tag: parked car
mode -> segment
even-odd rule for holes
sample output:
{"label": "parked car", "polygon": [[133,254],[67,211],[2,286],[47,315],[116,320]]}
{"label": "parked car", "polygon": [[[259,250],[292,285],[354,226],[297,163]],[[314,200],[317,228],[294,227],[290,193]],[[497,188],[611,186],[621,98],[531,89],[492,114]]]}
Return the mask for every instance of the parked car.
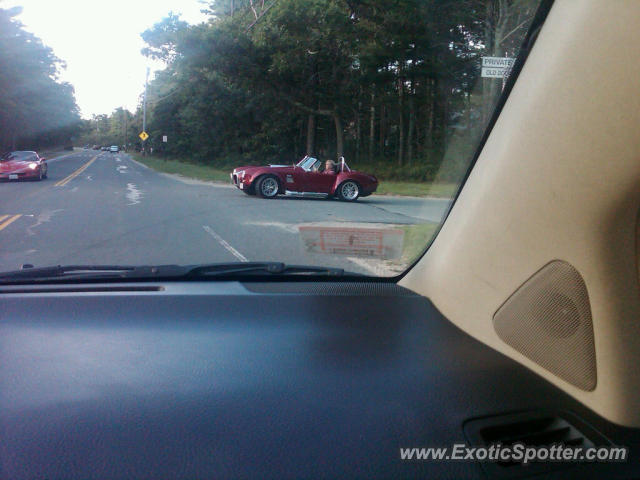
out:
{"label": "parked car", "polygon": [[118,153],[119,149],[120,148],[116,145],[113,145],[109,147],[109,151],[112,153]]}
{"label": "parked car", "polygon": [[46,158],[39,156],[37,152],[33,151],[14,151],[6,154],[0,157],[0,179],[16,180],[23,179],[27,179],[42,180],[47,178],[48,167],[46,162]]}
{"label": "parked car", "polygon": [[259,196],[265,198],[273,198],[280,194],[295,197],[324,198],[336,197],[345,201],[354,201],[361,197],[365,197],[376,191],[378,184],[377,178],[369,174],[351,170],[342,157],[334,172],[327,172],[323,170],[324,162],[313,157],[306,156],[295,165],[248,166],[235,168],[231,174],[232,183],[246,194]]}

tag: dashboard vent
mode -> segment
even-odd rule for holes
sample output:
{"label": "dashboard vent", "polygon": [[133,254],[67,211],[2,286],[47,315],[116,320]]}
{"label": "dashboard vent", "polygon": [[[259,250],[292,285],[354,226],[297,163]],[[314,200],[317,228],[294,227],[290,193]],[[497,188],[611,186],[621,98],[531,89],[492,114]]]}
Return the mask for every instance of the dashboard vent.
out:
{"label": "dashboard vent", "polygon": [[[567,413],[536,411],[481,418],[468,421],[464,426],[464,430],[471,447],[489,447],[500,444],[501,448],[512,447],[517,444],[535,447],[550,446],[557,444],[573,447],[589,448],[602,445],[610,444],[601,434],[572,415]],[[534,462],[526,464],[516,461],[498,461],[483,462],[482,466],[490,477],[515,478],[571,467],[576,464],[570,463],[546,462]]]}

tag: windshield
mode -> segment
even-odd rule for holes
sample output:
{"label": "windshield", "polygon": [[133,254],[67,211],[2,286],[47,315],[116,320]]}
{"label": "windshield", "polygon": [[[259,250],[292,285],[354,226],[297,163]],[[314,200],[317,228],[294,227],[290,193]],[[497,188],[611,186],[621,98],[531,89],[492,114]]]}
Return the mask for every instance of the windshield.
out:
{"label": "windshield", "polygon": [[33,152],[14,151],[16,152],[10,152],[5,154],[0,157],[0,161],[28,160],[29,159],[33,156]]}
{"label": "windshield", "polygon": [[302,168],[307,171],[311,169],[315,164],[319,162],[316,158],[310,157],[305,156],[300,162],[298,162],[297,166]]}
{"label": "windshield", "polygon": [[[188,265],[239,262],[267,262],[341,269],[368,276],[394,277],[403,273],[422,255],[443,222],[475,155],[538,7],[539,0],[405,0],[401,2],[328,0],[164,0],[136,2],[4,0],[0,6],[0,151],[5,151],[0,169],[0,271],[57,265],[111,266]],[[47,162],[12,163],[5,160],[37,155]]]}

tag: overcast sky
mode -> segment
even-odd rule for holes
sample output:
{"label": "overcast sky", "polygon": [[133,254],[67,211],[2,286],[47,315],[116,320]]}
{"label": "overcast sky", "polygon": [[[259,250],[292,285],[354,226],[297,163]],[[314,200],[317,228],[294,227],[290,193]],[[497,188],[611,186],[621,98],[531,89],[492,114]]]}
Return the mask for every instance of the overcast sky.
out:
{"label": "overcast sky", "polygon": [[83,117],[88,118],[93,114],[110,113],[117,107],[124,106],[131,111],[135,110],[139,95],[143,91],[146,67],[150,66],[152,70],[162,68],[162,64],[148,61],[139,51],[145,46],[139,34],[168,15],[170,11],[181,14],[181,18],[191,23],[199,23],[207,18],[199,12],[204,6],[197,0],[0,0],[0,8],[23,6],[23,13],[17,17],[24,25],[26,29],[42,39],[45,44],[52,48],[55,54],[67,63],[67,68],[60,77],[75,86],[76,98]]}

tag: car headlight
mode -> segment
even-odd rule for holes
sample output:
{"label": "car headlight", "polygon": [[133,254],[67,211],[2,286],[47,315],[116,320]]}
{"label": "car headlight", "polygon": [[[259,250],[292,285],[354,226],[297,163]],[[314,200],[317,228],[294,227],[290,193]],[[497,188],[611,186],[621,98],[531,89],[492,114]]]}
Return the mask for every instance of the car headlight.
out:
{"label": "car headlight", "polygon": [[36,163],[31,163],[27,166],[32,170],[35,170],[38,166],[38,164]]}

